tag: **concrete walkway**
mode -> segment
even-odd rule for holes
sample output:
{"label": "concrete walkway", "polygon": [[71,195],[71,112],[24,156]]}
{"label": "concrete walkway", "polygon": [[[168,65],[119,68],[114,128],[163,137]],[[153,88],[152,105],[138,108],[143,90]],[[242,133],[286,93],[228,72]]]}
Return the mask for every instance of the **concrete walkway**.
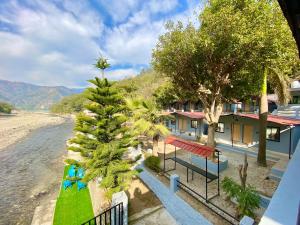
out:
{"label": "concrete walkway", "polygon": [[142,167],[144,170],[140,173],[140,177],[148,186],[155,194],[160,200],[166,209],[179,225],[213,225],[209,221],[202,216],[199,212],[194,209],[187,203],[175,194],[171,192],[168,188],[144,168]]}

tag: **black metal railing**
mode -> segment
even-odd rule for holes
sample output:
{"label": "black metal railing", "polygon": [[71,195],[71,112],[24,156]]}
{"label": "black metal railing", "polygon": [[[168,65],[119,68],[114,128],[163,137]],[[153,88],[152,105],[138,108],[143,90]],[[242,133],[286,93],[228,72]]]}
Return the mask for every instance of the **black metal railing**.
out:
{"label": "black metal railing", "polygon": [[123,202],[120,203],[107,209],[101,213],[97,216],[89,220],[82,224],[83,225],[123,225],[124,218],[123,203]]}
{"label": "black metal railing", "polygon": [[[239,224],[239,220],[237,218],[226,211],[213,203],[211,201],[212,198],[206,200],[206,198],[199,193],[194,190],[188,186],[183,183],[179,181],[177,181],[177,186],[190,195],[199,201],[207,207],[209,208],[215,213],[224,219],[229,223],[233,225],[238,224]],[[213,197],[215,197],[214,195]]]}

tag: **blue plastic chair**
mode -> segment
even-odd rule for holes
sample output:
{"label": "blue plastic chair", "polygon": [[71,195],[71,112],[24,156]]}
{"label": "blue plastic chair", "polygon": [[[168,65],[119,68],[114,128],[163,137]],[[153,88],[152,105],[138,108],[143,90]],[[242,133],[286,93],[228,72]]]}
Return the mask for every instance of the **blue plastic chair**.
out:
{"label": "blue plastic chair", "polygon": [[75,169],[77,167],[75,165],[71,165],[70,168],[71,169]]}
{"label": "blue plastic chair", "polygon": [[75,168],[70,168],[68,172],[68,176],[71,177],[75,177],[76,176],[76,172]]}
{"label": "blue plastic chair", "polygon": [[84,177],[84,169],[83,168],[79,168],[77,172],[77,177],[81,179]]}
{"label": "blue plastic chair", "polygon": [[63,183],[63,186],[65,190],[69,187],[71,187],[73,183],[69,180],[65,180]]}
{"label": "blue plastic chair", "polygon": [[77,181],[77,185],[78,191],[82,189],[86,188],[87,185],[84,183],[80,181]]}

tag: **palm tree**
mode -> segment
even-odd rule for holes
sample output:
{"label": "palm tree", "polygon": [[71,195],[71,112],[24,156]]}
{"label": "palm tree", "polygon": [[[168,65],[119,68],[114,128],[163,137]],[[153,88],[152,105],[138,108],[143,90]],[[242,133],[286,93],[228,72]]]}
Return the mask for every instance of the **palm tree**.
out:
{"label": "palm tree", "polygon": [[169,131],[167,127],[163,124],[163,119],[167,117],[163,115],[158,111],[155,103],[149,100],[133,99],[128,99],[127,102],[128,107],[130,108],[133,114],[132,116],[133,120],[133,132],[137,135],[144,135],[150,138],[152,138],[153,142],[153,155],[156,156],[158,155],[158,142],[160,137],[168,135]]}
{"label": "palm tree", "polygon": [[263,71],[263,75],[261,81],[260,90],[259,113],[259,149],[257,159],[258,164],[261,166],[266,166],[266,136],[267,122],[268,112],[267,89],[267,84],[272,87],[274,91],[277,95],[279,104],[283,105],[287,104],[290,98],[290,94],[288,89],[290,82],[289,76],[285,73],[280,72],[276,69],[265,66]]}
{"label": "palm tree", "polygon": [[109,65],[108,60],[101,56],[97,61],[96,64],[94,64],[96,68],[100,69],[102,73],[102,79],[104,79],[104,70],[110,67],[110,63]]}

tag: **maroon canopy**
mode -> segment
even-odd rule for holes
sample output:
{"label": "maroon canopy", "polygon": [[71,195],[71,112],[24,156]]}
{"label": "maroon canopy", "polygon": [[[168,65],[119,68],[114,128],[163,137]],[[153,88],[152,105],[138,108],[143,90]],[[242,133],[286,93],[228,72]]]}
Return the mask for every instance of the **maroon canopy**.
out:
{"label": "maroon canopy", "polygon": [[174,146],[190,152],[194,154],[200,155],[200,156],[204,157],[208,157],[212,155],[214,151],[214,149],[210,147],[202,145],[192,142],[187,141],[173,136],[170,136],[166,138],[165,142],[166,144],[170,144]]}

